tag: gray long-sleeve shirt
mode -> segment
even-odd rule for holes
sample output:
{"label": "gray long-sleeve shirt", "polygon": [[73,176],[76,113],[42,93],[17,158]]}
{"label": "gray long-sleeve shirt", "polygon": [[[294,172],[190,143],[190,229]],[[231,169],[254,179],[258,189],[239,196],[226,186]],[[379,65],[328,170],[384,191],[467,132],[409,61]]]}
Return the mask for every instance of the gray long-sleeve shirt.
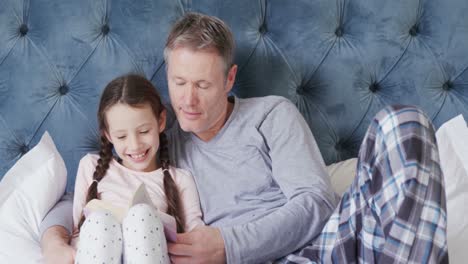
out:
{"label": "gray long-sleeve shirt", "polygon": [[[208,142],[204,142],[192,134],[183,132],[176,123],[168,132],[172,157],[176,162],[176,166],[191,171],[195,179],[200,197],[205,223],[220,228],[225,243],[226,253],[228,263],[259,263],[280,258],[304,246],[317,235],[337,204],[337,198],[332,190],[319,149],[307,124],[295,106],[285,98],[274,96],[245,99],[235,98],[234,108],[226,123],[216,136]],[[52,213],[43,222],[42,229],[52,225],[65,225],[66,215]]]}
{"label": "gray long-sleeve shirt", "polygon": [[257,263],[276,259],[286,255],[302,247],[318,234],[336,206],[337,201],[326,172],[324,163],[314,138],[307,124],[295,106],[285,98],[274,96],[245,99],[235,98],[234,108],[226,123],[216,136],[208,142],[204,142],[193,134],[183,132],[176,123],[169,133],[172,153],[177,166],[191,171],[195,179],[199,193],[205,223],[209,225],[219,227],[224,238],[228,263]]}

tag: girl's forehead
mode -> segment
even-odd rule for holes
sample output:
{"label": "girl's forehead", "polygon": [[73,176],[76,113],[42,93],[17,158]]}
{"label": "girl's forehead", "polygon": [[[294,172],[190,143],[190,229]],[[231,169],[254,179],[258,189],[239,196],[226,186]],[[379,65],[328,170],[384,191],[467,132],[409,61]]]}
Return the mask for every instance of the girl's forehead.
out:
{"label": "girl's forehead", "polygon": [[106,112],[106,120],[109,127],[110,132],[114,131],[123,130],[127,130],[137,128],[141,126],[148,125],[153,125],[157,120],[149,104],[144,104],[140,106],[131,106],[127,104],[117,103],[109,108]]}

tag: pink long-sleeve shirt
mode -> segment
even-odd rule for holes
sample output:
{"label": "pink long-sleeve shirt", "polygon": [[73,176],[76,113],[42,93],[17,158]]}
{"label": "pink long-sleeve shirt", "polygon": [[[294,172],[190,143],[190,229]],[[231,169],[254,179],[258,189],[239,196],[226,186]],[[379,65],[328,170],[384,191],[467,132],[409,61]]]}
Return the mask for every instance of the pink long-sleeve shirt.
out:
{"label": "pink long-sleeve shirt", "polygon": [[[118,207],[128,207],[132,196],[141,183],[145,184],[150,198],[157,209],[163,212],[167,212],[166,196],[164,190],[163,171],[160,169],[150,172],[140,172],[129,169],[112,159],[105,175],[98,185],[98,190],[101,200],[109,202]],[[189,231],[199,225],[205,225],[203,224],[199,198],[195,183],[191,174],[185,170],[171,167],[169,171],[179,190],[184,210],[186,221],[185,230]],[[75,229],[81,217],[83,209],[86,204],[86,199],[87,191],[93,180],[93,175],[99,156],[95,154],[88,154],[81,159],[77,172],[73,205],[73,221]]]}

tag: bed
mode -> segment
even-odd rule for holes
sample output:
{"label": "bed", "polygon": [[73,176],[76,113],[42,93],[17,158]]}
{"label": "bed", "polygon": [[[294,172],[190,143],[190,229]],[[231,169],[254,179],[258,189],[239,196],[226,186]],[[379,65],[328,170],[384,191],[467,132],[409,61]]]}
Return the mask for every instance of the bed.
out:
{"label": "bed", "polygon": [[293,101],[307,121],[316,139],[325,161],[329,165],[355,157],[371,118],[378,110],[391,103],[416,105],[424,110],[437,128],[458,114],[468,119],[468,0],[399,0],[395,1],[375,0],[293,0],[241,0],[233,1],[211,0],[79,0],[0,0],[0,179],[48,132],[64,162],[67,174],[66,191],[73,191],[75,174],[80,157],[98,149],[99,137],[97,131],[96,113],[99,96],[106,83],[117,76],[130,72],[143,74],[154,83],[167,103],[168,98],[163,50],[167,34],[172,23],[185,12],[194,11],[215,15],[226,21],[233,31],[237,47],[235,61],[239,68],[233,93],[241,98],[274,94],[283,96]]}

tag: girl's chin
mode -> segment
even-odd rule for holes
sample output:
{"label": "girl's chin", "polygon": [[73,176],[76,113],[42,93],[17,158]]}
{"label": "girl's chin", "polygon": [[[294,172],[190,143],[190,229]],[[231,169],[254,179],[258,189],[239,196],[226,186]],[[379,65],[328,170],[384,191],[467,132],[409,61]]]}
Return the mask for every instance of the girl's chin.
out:
{"label": "girl's chin", "polygon": [[132,170],[140,172],[150,172],[156,170],[156,166],[147,165],[147,166],[140,164],[131,164],[131,166],[125,166]]}
{"label": "girl's chin", "polygon": [[151,159],[150,156],[152,155],[147,155],[144,159],[135,160],[131,158],[127,157],[126,162],[123,163],[126,167],[136,171],[143,172],[148,172],[156,170],[156,166],[155,162],[150,162],[150,160],[154,160],[155,158],[155,154],[154,156],[153,154]]}

